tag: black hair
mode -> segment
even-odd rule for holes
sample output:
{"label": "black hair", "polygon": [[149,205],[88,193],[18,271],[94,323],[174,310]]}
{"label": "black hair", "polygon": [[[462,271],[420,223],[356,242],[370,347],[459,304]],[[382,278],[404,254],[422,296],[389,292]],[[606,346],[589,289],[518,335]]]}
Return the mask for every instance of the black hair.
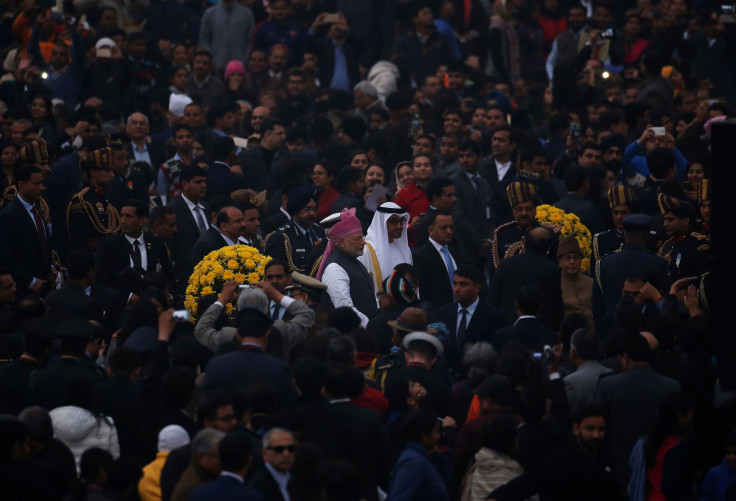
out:
{"label": "black hair", "polygon": [[427,198],[432,205],[435,197],[440,197],[443,193],[445,188],[450,186],[454,186],[454,183],[450,179],[446,178],[433,178],[429,183],[426,190],[426,194]]}
{"label": "black hair", "polygon": [[280,126],[285,127],[285,123],[279,119],[273,118],[268,118],[263,121],[261,127],[261,131],[264,136],[266,132],[272,132],[276,126]]}
{"label": "black hair", "polygon": [[670,150],[663,148],[657,148],[648,153],[646,157],[647,166],[651,174],[657,179],[663,179],[667,176],[668,172],[675,168],[675,158],[673,154]]}
{"label": "black hair", "polygon": [[174,367],[166,372],[162,380],[162,389],[161,396],[164,406],[179,410],[185,408],[190,402],[195,389],[195,384],[196,374],[191,370],[184,367]]}
{"label": "black hair", "polygon": [[477,267],[470,265],[460,265],[455,272],[455,276],[461,276],[459,277],[469,278],[474,284],[479,285],[483,283],[483,275]]}
{"label": "black hair", "polygon": [[356,342],[351,338],[345,335],[338,337],[330,340],[327,347],[327,360],[330,362],[335,362],[350,366],[354,364],[355,357],[357,350]]}
{"label": "black hair", "polygon": [[599,405],[595,404],[591,404],[582,407],[574,416],[574,424],[580,425],[582,421],[588,418],[595,417],[601,417],[607,420],[607,414],[604,408]]}
{"label": "black hair", "polygon": [[307,357],[297,362],[293,368],[293,374],[294,380],[301,394],[310,395],[318,395],[325,383],[327,375],[327,368],[324,361],[313,357]]}
{"label": "black hair", "polygon": [[25,442],[29,435],[29,429],[27,425],[23,423],[15,417],[8,415],[0,415],[0,458],[7,460],[11,459],[16,444]]}
{"label": "black hair", "polygon": [[138,352],[130,348],[123,346],[117,348],[109,354],[108,361],[108,365],[113,374],[117,376],[118,375],[131,376],[141,365],[141,358]]}
{"label": "black hair", "polygon": [[235,430],[228,433],[219,441],[218,448],[221,466],[224,471],[233,472],[238,472],[249,463],[252,453],[252,445],[249,437],[243,430]]}
{"label": "black hair", "polygon": [[360,325],[360,319],[353,309],[349,307],[338,307],[328,315],[326,322],[326,327],[334,327],[342,334],[348,334]]}
{"label": "black hair", "polygon": [[296,141],[301,140],[308,144],[309,142],[309,132],[307,128],[299,125],[296,125],[289,128],[286,132],[286,141],[287,143]]}
{"label": "black hair", "polygon": [[93,254],[86,250],[75,250],[77,251],[72,251],[69,257],[68,268],[69,277],[73,280],[81,280],[87,273],[95,268],[95,258]]}
{"label": "black hair", "polygon": [[33,174],[43,174],[43,170],[39,167],[35,165],[30,164],[26,164],[17,168],[14,173],[14,178],[16,183],[23,182],[29,182]]}
{"label": "black hair", "polygon": [[121,208],[126,207],[134,207],[135,209],[136,216],[140,218],[148,216],[148,205],[142,203],[136,199],[128,199],[122,203]]}
{"label": "black hair", "polygon": [[109,472],[113,466],[114,459],[111,453],[106,450],[97,447],[93,447],[84,451],[80,460],[80,480],[86,483],[90,483],[96,480],[101,470]]}
{"label": "black hair", "polygon": [[508,456],[512,455],[515,448],[515,444],[518,431],[518,425],[513,416],[507,415],[500,415],[486,422],[481,434],[481,446],[499,452]]}
{"label": "black hair", "polygon": [[198,56],[204,56],[208,57],[210,64],[213,60],[213,56],[211,52],[207,50],[203,49],[199,49],[195,51],[194,55],[195,59]]}
{"label": "black hair", "polygon": [[274,266],[282,266],[283,269],[286,274],[289,274],[289,268],[287,263],[280,259],[276,258],[273,258],[275,259],[272,259],[265,265],[264,270],[264,274],[270,268]]}
{"label": "black hair", "polygon": [[347,166],[342,169],[339,173],[335,182],[336,188],[341,193],[347,190],[350,185],[362,179],[363,173],[362,169],[355,167],[351,166]]}
{"label": "black hair", "polygon": [[148,222],[150,226],[152,226],[160,221],[164,221],[170,215],[176,214],[170,206],[157,206],[150,210],[148,217]]}
{"label": "black hair", "polygon": [[204,421],[208,420],[212,421],[216,419],[218,409],[228,405],[232,405],[232,401],[230,397],[226,392],[220,391],[214,391],[204,394],[199,400],[196,413],[197,423],[200,428],[204,428]]}
{"label": "black hair", "polygon": [[327,375],[325,381],[325,390],[333,399],[350,398],[358,397],[364,390],[365,381],[362,372],[357,368],[334,362],[331,362],[326,364],[327,370]]}
{"label": "black hair", "polygon": [[236,148],[233,139],[229,137],[217,137],[212,141],[211,148],[212,154],[216,161],[226,161],[232,152],[234,152]]}
{"label": "black hair", "polygon": [[570,192],[578,191],[589,178],[589,169],[575,165],[573,165],[566,169],[564,173],[564,181],[566,189]]}
{"label": "black hair", "polygon": [[402,425],[399,432],[401,438],[407,442],[416,442],[421,443],[423,437],[430,435],[435,428],[439,423],[437,415],[427,410],[411,410],[402,420]]}
{"label": "black hair", "polygon": [[650,360],[651,356],[651,349],[646,339],[638,332],[628,332],[623,340],[622,353],[626,354],[632,361],[639,362],[646,362]]}
{"label": "black hair", "polygon": [[471,139],[465,139],[460,143],[459,147],[459,151],[471,151],[480,157],[482,154],[481,145],[475,141]]}
{"label": "black hair", "polygon": [[427,139],[430,141],[431,145],[431,149],[434,150],[436,149],[437,140],[435,136],[430,134],[421,134],[415,138],[414,142],[419,139]]}
{"label": "black hair", "polygon": [[196,177],[206,177],[206,173],[204,169],[196,164],[192,164],[181,169],[180,174],[180,178],[181,182],[190,181]]}
{"label": "black hair", "polygon": [[521,287],[517,293],[516,297],[516,301],[518,308],[522,314],[529,315],[538,315],[544,302],[544,293],[539,287],[533,284],[528,284]]}
{"label": "black hair", "polygon": [[659,410],[644,444],[644,457],[647,467],[650,468],[654,466],[660,448],[667,437],[681,435],[682,431],[680,423],[680,418],[682,414],[686,413],[694,408],[692,400],[686,393],[680,391],[666,395],[662,398],[659,405]]}
{"label": "black hair", "polygon": [[435,211],[431,213],[430,212],[428,219],[428,227],[434,226],[436,222],[436,218],[439,216],[446,216],[453,217],[451,213],[446,211]]}

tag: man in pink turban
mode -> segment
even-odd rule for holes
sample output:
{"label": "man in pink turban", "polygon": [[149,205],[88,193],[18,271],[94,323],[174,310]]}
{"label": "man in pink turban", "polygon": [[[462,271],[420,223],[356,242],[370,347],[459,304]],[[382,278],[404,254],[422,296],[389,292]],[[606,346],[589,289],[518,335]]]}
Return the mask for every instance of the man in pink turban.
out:
{"label": "man in pink turban", "polygon": [[377,303],[373,280],[363,264],[356,259],[364,253],[365,240],[360,222],[355,215],[355,209],[342,209],[340,222],[334,225],[327,233],[328,244],[317,274],[317,279],[322,281],[328,287],[327,291],[335,308],[346,306],[352,308],[359,316],[363,327],[367,326],[368,320],[377,312]]}

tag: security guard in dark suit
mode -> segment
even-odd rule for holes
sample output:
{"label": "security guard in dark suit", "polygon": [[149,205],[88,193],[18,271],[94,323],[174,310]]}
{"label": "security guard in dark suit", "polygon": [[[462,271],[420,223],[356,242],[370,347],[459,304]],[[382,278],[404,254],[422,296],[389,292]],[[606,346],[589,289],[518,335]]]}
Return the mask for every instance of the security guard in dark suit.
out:
{"label": "security guard in dark suit", "polygon": [[603,232],[598,233],[593,236],[593,259],[591,265],[591,269],[595,269],[595,263],[607,255],[620,251],[624,244],[623,229],[623,220],[632,213],[636,212],[636,204],[638,197],[632,188],[620,184],[609,189],[607,196],[613,219],[614,228]]}
{"label": "security guard in dark suit", "polygon": [[21,331],[23,335],[23,353],[18,359],[0,364],[0,413],[17,414],[25,408],[25,399],[30,377],[33,372],[42,368],[45,364],[55,337],[54,332],[54,323],[47,319],[34,319],[25,320],[21,325]]}
{"label": "security guard in dark suit", "polygon": [[313,184],[295,189],[289,195],[287,203],[287,211],[293,219],[266,237],[265,248],[266,254],[276,259],[280,259],[288,263],[289,271],[309,274],[314,263],[309,260],[312,249],[325,240],[325,234],[323,229],[315,223],[317,210],[317,203],[316,188]]}
{"label": "security guard in dark suit", "polygon": [[662,290],[667,291],[674,282],[681,278],[692,277],[699,277],[709,271],[710,243],[708,236],[692,231],[695,220],[695,208],[687,201],[661,193],[658,197],[658,203],[664,219],[665,231],[670,238],[663,244],[659,251],[659,256],[666,260],[668,265],[668,270]]}
{"label": "security guard in dark suit", "polygon": [[104,237],[117,234],[120,227],[120,217],[118,211],[110,204],[105,195],[105,189],[112,182],[114,175],[112,164],[112,150],[109,146],[91,152],[81,160],[81,165],[86,175],[86,182],[84,188],[73,196],[67,208],[66,221],[69,236],[70,248],[74,250],[83,249],[94,253],[97,249],[100,240]]}
{"label": "security guard in dark suit", "polygon": [[[536,221],[536,209],[538,202],[537,189],[532,183],[524,181],[516,181],[509,184],[505,190],[510,204],[514,220],[497,227],[494,233],[491,253],[494,267],[497,268],[501,260],[523,252],[524,244],[524,238],[531,229],[540,226],[544,226],[553,229],[551,225],[545,223],[541,224]],[[555,235],[549,255],[556,256],[557,240]]]}
{"label": "security guard in dark suit", "polygon": [[85,350],[95,333],[95,327],[86,319],[82,317],[71,317],[57,326],[56,333],[60,338],[61,351],[62,357],[54,363],[32,374],[29,382],[28,403],[41,406],[50,410],[65,404],[64,398],[67,385],[74,380],[82,380],[92,386],[103,381],[104,377],[84,361]]}

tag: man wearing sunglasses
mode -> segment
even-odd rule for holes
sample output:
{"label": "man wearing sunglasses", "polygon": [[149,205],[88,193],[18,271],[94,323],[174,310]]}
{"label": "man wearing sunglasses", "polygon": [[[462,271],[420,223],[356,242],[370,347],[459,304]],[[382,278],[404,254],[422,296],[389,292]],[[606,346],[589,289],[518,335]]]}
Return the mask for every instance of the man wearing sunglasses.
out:
{"label": "man wearing sunglasses", "polygon": [[290,477],[290,470],[294,463],[295,459],[296,441],[291,431],[284,428],[273,428],[264,434],[262,455],[264,462],[264,468],[254,475],[249,485],[254,489],[262,493],[269,501],[286,501],[290,499],[287,489],[287,485]]}

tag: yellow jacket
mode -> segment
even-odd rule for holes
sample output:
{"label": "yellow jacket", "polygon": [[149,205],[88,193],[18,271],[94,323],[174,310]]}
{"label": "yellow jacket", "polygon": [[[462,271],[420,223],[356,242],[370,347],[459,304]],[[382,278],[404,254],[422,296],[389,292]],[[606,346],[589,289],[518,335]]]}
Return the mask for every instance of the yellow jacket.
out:
{"label": "yellow jacket", "polygon": [[158,452],[155,460],[150,463],[143,468],[143,475],[138,484],[138,488],[141,501],[161,501],[162,496],[160,482],[162,469],[170,452]]}

